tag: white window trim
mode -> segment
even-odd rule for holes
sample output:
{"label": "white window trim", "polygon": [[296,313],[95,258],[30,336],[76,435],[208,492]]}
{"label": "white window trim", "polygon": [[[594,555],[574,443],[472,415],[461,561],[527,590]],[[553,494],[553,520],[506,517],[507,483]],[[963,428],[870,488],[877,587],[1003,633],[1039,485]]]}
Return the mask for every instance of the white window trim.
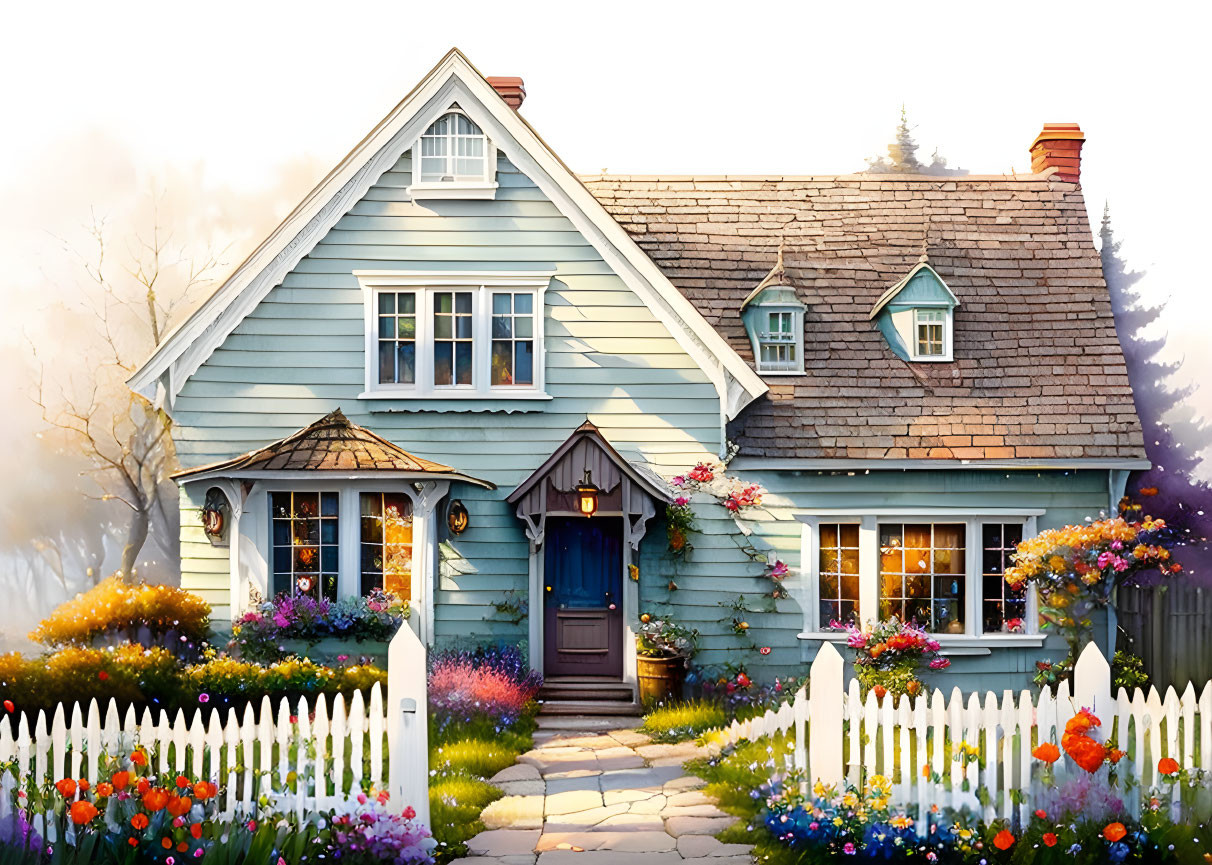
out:
{"label": "white window trim", "polygon": [[1042,509],[996,508],[977,510],[945,507],[911,509],[889,508],[854,509],[850,508],[821,509],[796,515],[802,524],[799,598],[804,616],[804,631],[797,636],[803,640],[846,641],[845,631],[826,630],[827,623],[819,622],[819,527],[823,522],[859,525],[859,606],[864,623],[875,620],[868,611],[878,611],[879,573],[879,522],[958,523],[965,524],[965,578],[967,582],[964,634],[931,634],[944,648],[1038,646],[1043,644],[1045,636],[1039,629],[1038,599],[1035,586],[1028,587],[1023,634],[983,633],[980,629],[983,586],[980,543],[973,543],[973,538],[979,538],[981,523],[1022,523],[1024,538],[1035,536],[1038,517],[1046,513]]}
{"label": "white window trim", "polygon": [[[493,400],[550,399],[545,390],[545,357],[544,344],[545,294],[555,271],[473,272],[427,271],[354,271],[364,295],[364,390],[359,399],[442,400]],[[491,292],[501,289],[532,293],[534,314],[534,381],[532,386],[490,385],[491,367]],[[473,386],[434,386],[432,365],[432,296],[435,291],[473,291],[476,295],[473,299]],[[378,346],[377,296],[380,291],[395,291],[414,289],[418,292],[416,354],[416,385],[378,383]]]}
{"label": "white window trim", "polygon": [[[417,137],[410,148],[414,182],[406,189],[412,199],[494,199],[499,185],[494,179],[496,175],[497,150],[494,144],[477,124],[460,108],[453,106],[434,118]],[[421,181],[416,179],[421,173],[420,141],[433,124],[448,114],[462,115],[480,129],[484,142],[484,174],[481,178],[453,181]]]}
{"label": "white window trim", "polygon": [[[911,325],[911,337],[908,348],[911,362],[953,362],[953,309],[949,306],[941,304],[937,305],[921,304],[912,308]],[[939,355],[924,355],[918,353],[918,319],[920,311],[943,312],[943,353]]]}
{"label": "white window trim", "polygon": [[796,376],[803,375],[805,371],[804,362],[804,309],[802,305],[791,303],[757,303],[753,306],[758,312],[759,324],[767,321],[770,312],[791,312],[795,338],[797,367],[793,369],[765,369],[762,364],[760,328],[752,334],[754,353],[755,371],[762,376]]}
{"label": "white window trim", "polygon": [[238,574],[232,577],[237,594],[231,598],[231,615],[234,622],[247,608],[248,586],[255,587],[263,597],[270,597],[272,575],[272,526],[269,492],[338,492],[338,598],[361,596],[360,543],[360,492],[401,492],[408,495],[413,504],[413,541],[410,608],[414,611],[408,621],[422,640],[432,642],[433,593],[437,571],[437,505],[449,491],[450,481],[416,481],[394,477],[352,480],[317,480],[293,478],[274,479],[269,477],[254,482],[244,504],[239,526],[239,533],[244,551],[240,557]]}

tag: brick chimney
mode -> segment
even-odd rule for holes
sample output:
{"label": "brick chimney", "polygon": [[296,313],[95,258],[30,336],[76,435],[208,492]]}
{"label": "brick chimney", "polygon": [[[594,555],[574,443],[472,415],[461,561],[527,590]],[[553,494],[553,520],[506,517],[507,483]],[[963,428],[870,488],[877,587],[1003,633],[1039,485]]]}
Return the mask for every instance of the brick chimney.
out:
{"label": "brick chimney", "polygon": [[522,78],[513,76],[489,76],[486,80],[512,109],[518,110],[525,97],[526,93]]}
{"label": "brick chimney", "polygon": [[1061,180],[1076,183],[1080,183],[1080,154],[1085,137],[1077,123],[1045,123],[1042,131],[1036,138],[1030,148],[1032,173],[1041,173],[1050,168],[1058,168],[1056,175]]}

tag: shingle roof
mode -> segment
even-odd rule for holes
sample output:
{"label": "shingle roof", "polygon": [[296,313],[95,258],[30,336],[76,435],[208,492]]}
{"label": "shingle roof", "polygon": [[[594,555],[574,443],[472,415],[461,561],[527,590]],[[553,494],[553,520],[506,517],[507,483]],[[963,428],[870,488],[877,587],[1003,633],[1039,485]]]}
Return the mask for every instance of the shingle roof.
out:
{"label": "shingle roof", "polygon": [[[743,454],[754,457],[840,459],[1142,459],[1143,439],[1080,187],[1041,175],[943,177],[852,175],[772,178],[595,176],[582,178],[594,195],[738,353],[752,363],[752,351],[739,314],[743,300],[771,269],[782,241],[786,273],[806,306],[806,375],[767,377],[770,393],[747,407],[728,429]],[[924,252],[961,302],[955,321],[955,363],[915,364],[898,359],[867,315],[878,298],[910,270]]]}
{"label": "shingle roof", "polygon": [[379,472],[384,471],[442,475],[490,486],[487,482],[465,476],[448,466],[415,456],[363,427],[352,423],[339,408],[299,431],[263,447],[232,459],[190,469],[174,474],[175,479],[185,479],[202,474],[229,473],[235,474],[253,471]]}

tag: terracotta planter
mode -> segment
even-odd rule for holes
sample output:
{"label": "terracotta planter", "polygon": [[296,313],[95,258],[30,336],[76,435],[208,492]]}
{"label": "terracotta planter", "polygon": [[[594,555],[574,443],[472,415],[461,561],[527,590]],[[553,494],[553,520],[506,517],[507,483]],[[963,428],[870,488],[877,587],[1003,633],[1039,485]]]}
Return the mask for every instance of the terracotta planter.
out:
{"label": "terracotta planter", "polygon": [[665,658],[638,656],[637,661],[639,696],[640,702],[645,705],[681,698],[685,675],[685,659],[681,657],[671,657]]}

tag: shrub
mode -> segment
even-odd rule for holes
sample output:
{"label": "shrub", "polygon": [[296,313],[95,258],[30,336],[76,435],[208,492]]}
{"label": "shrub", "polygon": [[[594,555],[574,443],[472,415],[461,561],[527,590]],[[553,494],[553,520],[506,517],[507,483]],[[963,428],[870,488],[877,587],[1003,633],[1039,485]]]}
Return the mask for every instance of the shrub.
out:
{"label": "shrub", "polygon": [[386,688],[387,676],[385,671],[373,665],[355,665],[343,667],[327,667],[305,659],[289,658],[274,664],[265,665],[228,658],[216,658],[187,668],[182,675],[181,698],[185,705],[237,706],[267,696],[275,704],[284,697],[293,704],[301,697],[313,698],[320,693],[332,696],[338,693],[349,694],[355,691],[369,692],[376,682]]}
{"label": "shrub", "polygon": [[163,648],[145,649],[141,646],[129,644],[107,649],[69,647],[43,657],[26,659],[16,652],[0,656],[0,699],[11,700],[15,712],[27,712],[31,719],[41,709],[53,714],[57,704],[64,703],[66,712],[76,700],[85,709],[92,698],[103,704],[113,697],[123,710],[128,705],[140,705],[156,700],[167,704],[175,701],[179,686],[178,659]]}
{"label": "shrub", "polygon": [[704,700],[694,700],[686,702],[656,707],[644,717],[640,730],[656,742],[673,742],[696,738],[706,731],[721,727],[728,723],[728,714],[719,702]]}
{"label": "shrub", "polygon": [[541,676],[530,669],[515,647],[496,649],[479,649],[471,651],[450,651],[434,655],[428,679],[429,703],[439,733],[452,723],[468,723],[478,718],[489,718],[498,729],[514,724],[525,714],[541,686]]}
{"label": "shrub", "polygon": [[503,796],[502,791],[483,780],[462,775],[439,775],[432,779],[429,788],[431,829],[434,839],[439,845],[440,858],[445,860],[456,859],[465,853],[464,842],[485,828],[479,818],[482,811],[487,805]]}
{"label": "shrub", "polygon": [[154,638],[174,632],[196,643],[204,641],[209,635],[210,606],[198,596],[171,586],[143,584],[128,585],[117,575],[113,575],[88,591],[61,605],[30,634],[31,639],[52,646],[70,644],[83,645],[104,634],[131,632],[145,626]]}
{"label": "shrub", "polygon": [[233,638],[227,647],[246,660],[267,662],[280,658],[282,654],[279,644],[285,640],[299,640],[313,645],[327,638],[385,641],[391,639],[411,611],[407,603],[394,595],[377,590],[367,597],[349,597],[334,603],[326,599],[317,600],[309,596],[280,595],[272,601],[266,602],[233,623]]}

